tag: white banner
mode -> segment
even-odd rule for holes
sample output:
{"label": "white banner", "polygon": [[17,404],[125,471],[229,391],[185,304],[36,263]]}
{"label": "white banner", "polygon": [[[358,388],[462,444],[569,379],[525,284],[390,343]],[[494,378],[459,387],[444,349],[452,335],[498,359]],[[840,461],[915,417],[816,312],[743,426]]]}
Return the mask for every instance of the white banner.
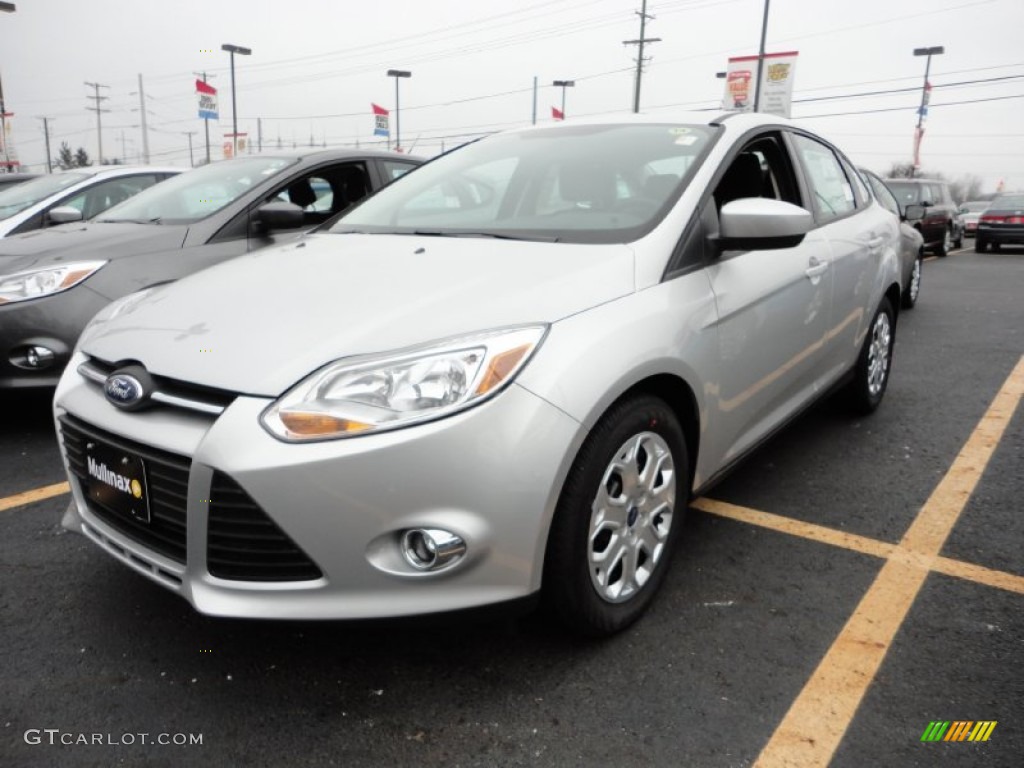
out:
{"label": "white banner", "polygon": [[[764,58],[758,111],[787,117],[791,116],[792,89],[798,51],[765,54]],[[754,85],[757,76],[758,56],[730,57],[728,64],[723,109],[744,112],[753,111],[755,98]]]}

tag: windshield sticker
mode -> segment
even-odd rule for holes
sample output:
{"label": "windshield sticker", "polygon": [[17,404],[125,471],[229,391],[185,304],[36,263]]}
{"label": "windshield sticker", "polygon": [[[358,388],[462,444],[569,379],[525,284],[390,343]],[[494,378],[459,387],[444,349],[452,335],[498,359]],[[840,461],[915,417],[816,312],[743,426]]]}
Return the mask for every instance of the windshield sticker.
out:
{"label": "windshield sticker", "polygon": [[679,145],[686,146],[690,146],[696,143],[698,139],[698,137],[691,135],[684,135],[676,137],[674,144]]}
{"label": "windshield sticker", "polygon": [[670,136],[671,135],[677,136],[689,134],[691,133],[691,129],[687,127],[678,126],[669,129]]}

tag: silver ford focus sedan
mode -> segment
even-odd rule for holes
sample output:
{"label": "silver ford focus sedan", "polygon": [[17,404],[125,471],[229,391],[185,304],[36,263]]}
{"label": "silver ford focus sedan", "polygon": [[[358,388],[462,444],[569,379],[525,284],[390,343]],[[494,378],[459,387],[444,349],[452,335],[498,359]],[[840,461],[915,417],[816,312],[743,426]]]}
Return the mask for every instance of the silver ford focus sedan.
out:
{"label": "silver ford focus sedan", "polygon": [[898,221],[875,201],[846,157],[830,143],[787,121],[759,114],[632,116],[513,130],[462,147],[402,177],[325,228],[283,247],[259,250],[170,284],[130,295],[101,311],[84,332],[55,394],[55,419],[74,497],[62,523],[207,614],[239,617],[339,619],[408,616],[540,599],[571,627],[590,636],[617,632],[642,615],[665,577],[689,500],[816,399],[838,389],[860,413],[876,409],[887,387],[901,288]]}

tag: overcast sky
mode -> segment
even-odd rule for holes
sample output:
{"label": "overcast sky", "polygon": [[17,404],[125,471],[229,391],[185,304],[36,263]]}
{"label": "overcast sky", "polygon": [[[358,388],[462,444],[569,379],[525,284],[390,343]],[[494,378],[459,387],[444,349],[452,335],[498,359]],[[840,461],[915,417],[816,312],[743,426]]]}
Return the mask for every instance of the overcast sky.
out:
{"label": "overcast sky", "polygon": [[[264,148],[285,144],[371,145],[374,140],[370,102],[393,108],[395,81],[384,74],[389,67],[413,71],[401,84],[402,144],[426,156],[459,142],[461,137],[530,123],[533,77],[539,81],[538,121],[549,121],[562,96],[551,80],[574,79],[577,86],[567,92],[568,117],[631,111],[635,48],[621,41],[638,38],[640,0],[414,0],[377,0],[373,2],[232,0],[16,0],[17,12],[0,15],[0,74],[19,159],[38,171],[45,160],[41,116],[50,116],[52,154],[62,141],[97,155],[95,119],[84,81],[104,83],[104,155],[136,161],[141,150],[137,74],[144,76],[152,162],[188,165],[188,131],[192,131],[197,159],[204,155],[203,122],[197,118],[193,71],[207,71],[220,93],[220,120],[209,122],[214,159],[231,125],[228,55],[220,50],[222,42],[251,47],[251,57],[236,57],[239,128],[255,139],[261,117]],[[1024,188],[1024,0],[771,0],[766,51],[798,50],[794,99],[793,117],[836,142],[857,163],[879,171],[909,160],[925,61],[911,54],[914,47],[944,45],[946,54],[933,58],[931,107],[922,148],[922,167],[952,176],[978,175],[990,192],[1002,178],[1007,188]],[[662,38],[647,49],[651,57],[643,78],[641,111],[666,114],[672,108],[699,108],[719,105],[727,57],[757,53],[764,0],[649,0],[647,36]],[[849,98],[824,98],[901,89],[911,90]]]}

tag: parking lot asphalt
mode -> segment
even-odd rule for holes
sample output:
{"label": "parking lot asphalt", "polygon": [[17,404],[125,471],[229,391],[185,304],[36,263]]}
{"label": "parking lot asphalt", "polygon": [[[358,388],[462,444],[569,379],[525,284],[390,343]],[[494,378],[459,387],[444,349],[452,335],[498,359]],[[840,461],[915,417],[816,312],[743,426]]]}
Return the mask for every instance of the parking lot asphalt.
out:
{"label": "parking lot asphalt", "polygon": [[[899,317],[893,374],[885,400],[875,416],[853,420],[831,399],[818,404],[761,448],[690,510],[672,570],[650,613],[629,631],[600,643],[575,641],[539,617],[484,622],[375,624],[258,622],[207,618],[58,526],[67,499],[45,393],[3,393],[9,411],[0,438],[0,643],[3,649],[0,766],[222,765],[241,766],[943,766],[1018,767],[1024,748],[1024,532],[1019,499],[1024,489],[1024,301],[1024,249],[998,254],[962,252],[926,263],[920,302]],[[920,740],[932,721],[997,722],[986,742]],[[147,740],[201,737],[202,744],[143,744]]]}

